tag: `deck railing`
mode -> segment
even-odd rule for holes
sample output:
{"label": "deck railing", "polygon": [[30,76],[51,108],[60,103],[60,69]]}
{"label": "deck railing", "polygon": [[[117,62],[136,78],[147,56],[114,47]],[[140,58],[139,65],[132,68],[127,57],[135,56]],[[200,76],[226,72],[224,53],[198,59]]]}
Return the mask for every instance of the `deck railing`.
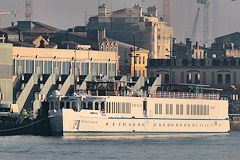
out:
{"label": "deck railing", "polygon": [[215,94],[205,93],[207,94],[200,93],[196,93],[180,92],[157,92],[150,95],[151,97],[162,98],[169,98],[186,99],[211,99],[218,100],[220,99],[220,95],[219,94]]}
{"label": "deck railing", "polygon": [[132,91],[133,92],[128,92],[125,94],[118,92],[120,91],[115,91],[115,96],[134,96],[146,97],[159,98],[167,98],[184,99],[201,99],[218,100],[227,100],[227,98],[220,97],[220,95],[219,94],[215,94],[205,93],[206,94],[201,93],[197,93],[179,92],[154,92],[151,94],[150,95],[146,92],[136,94]]}

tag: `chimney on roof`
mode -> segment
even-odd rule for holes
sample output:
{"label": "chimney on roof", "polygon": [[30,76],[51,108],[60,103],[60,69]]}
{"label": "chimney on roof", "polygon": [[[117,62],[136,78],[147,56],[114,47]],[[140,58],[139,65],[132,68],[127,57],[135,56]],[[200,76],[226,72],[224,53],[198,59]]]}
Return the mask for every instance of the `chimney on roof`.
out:
{"label": "chimney on roof", "polygon": [[199,50],[199,42],[197,40],[196,43],[195,49]]}

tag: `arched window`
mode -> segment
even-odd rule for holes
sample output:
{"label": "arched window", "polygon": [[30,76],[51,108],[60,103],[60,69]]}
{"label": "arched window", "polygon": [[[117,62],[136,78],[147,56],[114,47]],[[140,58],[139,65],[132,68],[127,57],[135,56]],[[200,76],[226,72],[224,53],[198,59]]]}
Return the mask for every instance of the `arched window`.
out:
{"label": "arched window", "polygon": [[70,102],[68,100],[66,103],[66,108],[69,109],[70,109]]}
{"label": "arched window", "polygon": [[187,73],[187,83],[192,83],[192,74],[191,73]]}
{"label": "arched window", "polygon": [[103,102],[101,102],[101,111],[104,111],[105,109],[105,103]]}
{"label": "arched window", "polygon": [[62,100],[60,103],[60,108],[63,109],[64,107],[64,102]]}
{"label": "arched window", "polygon": [[57,100],[55,103],[54,109],[55,108],[57,111],[59,108],[59,104]]}
{"label": "arched window", "polygon": [[51,100],[49,108],[52,109],[54,109],[54,102],[52,101]]}
{"label": "arched window", "polygon": [[218,74],[217,77],[217,83],[221,84],[222,82],[222,74]]}
{"label": "arched window", "polygon": [[82,102],[82,108],[85,109],[86,109],[86,102]]}
{"label": "arched window", "polygon": [[226,74],[225,78],[225,82],[229,84],[230,82],[231,84],[231,79],[230,74]]}
{"label": "arched window", "polygon": [[199,74],[195,74],[195,84],[200,84],[200,74],[198,73]]}
{"label": "arched window", "polygon": [[99,110],[99,103],[97,102],[95,102],[95,110]]}
{"label": "arched window", "polygon": [[93,105],[92,102],[88,102],[88,109],[92,110]]}
{"label": "arched window", "polygon": [[72,108],[75,112],[76,111],[78,110],[77,103],[78,102],[73,101],[72,104]]}
{"label": "arched window", "polygon": [[170,82],[169,74],[165,74],[164,77],[164,83],[167,84]]}

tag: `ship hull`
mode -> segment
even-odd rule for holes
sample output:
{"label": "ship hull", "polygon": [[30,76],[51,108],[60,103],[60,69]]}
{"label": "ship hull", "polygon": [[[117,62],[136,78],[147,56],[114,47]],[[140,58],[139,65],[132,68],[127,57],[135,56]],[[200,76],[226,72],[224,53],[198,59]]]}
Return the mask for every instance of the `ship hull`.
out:
{"label": "ship hull", "polygon": [[75,112],[69,109],[64,109],[56,112],[52,114],[50,120],[50,124],[53,135],[74,136],[110,136],[117,135],[121,136],[136,135],[156,135],[164,133],[226,133],[230,131],[229,119],[195,119],[173,118],[152,118],[144,117],[140,118],[114,117],[107,117],[104,113],[98,112],[92,112],[87,110],[79,112]]}

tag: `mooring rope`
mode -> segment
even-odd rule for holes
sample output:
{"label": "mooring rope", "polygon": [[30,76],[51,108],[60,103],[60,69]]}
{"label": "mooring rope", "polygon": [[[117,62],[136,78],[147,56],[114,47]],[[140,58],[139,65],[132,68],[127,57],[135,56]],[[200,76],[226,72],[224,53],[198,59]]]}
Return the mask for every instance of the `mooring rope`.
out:
{"label": "mooring rope", "polygon": [[20,127],[12,128],[10,129],[0,130],[0,132],[5,132],[15,130],[17,130],[28,127],[29,126],[33,125],[40,122],[44,120],[45,119],[41,119],[37,121],[30,124],[25,125]]}

